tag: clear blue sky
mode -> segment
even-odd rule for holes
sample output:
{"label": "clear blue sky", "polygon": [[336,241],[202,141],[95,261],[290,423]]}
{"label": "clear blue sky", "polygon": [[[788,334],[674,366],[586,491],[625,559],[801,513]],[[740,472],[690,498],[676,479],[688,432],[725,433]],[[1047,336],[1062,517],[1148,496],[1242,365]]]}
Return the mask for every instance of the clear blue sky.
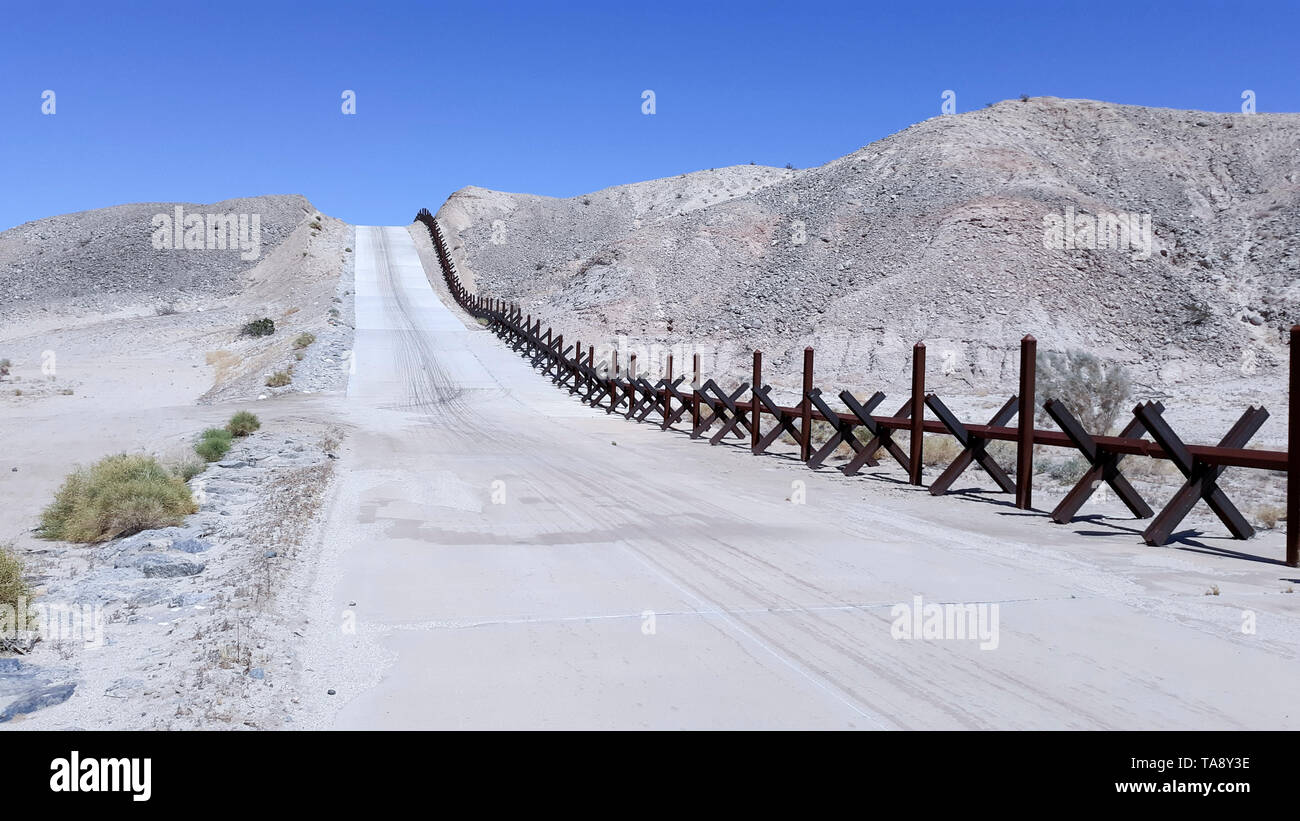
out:
{"label": "clear blue sky", "polygon": [[[210,201],[266,193],[303,193],[325,212],[355,223],[405,224],[422,205],[434,208],[464,184],[566,197],[625,182],[738,163],[815,166],[940,112],[942,90],[955,90],[959,112],[1025,93],[1216,111],[1240,111],[1242,89],[1255,90],[1259,112],[1300,111],[1300,3],[982,2],[717,3],[713,2],[417,2],[112,2],[6,2],[0,42],[0,228],[59,213],[136,201]],[[342,90],[357,92],[357,115],[340,113]],[[56,91],[56,115],[41,115],[41,93]],[[640,113],[644,88],[658,95],[653,117]]]}

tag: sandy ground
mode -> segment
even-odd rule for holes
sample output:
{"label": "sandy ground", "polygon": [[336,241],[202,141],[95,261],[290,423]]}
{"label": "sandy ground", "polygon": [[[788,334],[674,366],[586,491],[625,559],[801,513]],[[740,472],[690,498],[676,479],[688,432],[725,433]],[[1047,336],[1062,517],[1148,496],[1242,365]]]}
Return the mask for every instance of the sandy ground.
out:
{"label": "sandy ground", "polygon": [[[101,315],[51,310],[0,324],[0,357],[13,359],[13,373],[0,384],[0,539],[23,557],[39,605],[89,604],[103,608],[105,643],[91,648],[74,641],[40,641],[28,656],[6,658],[0,672],[0,728],[106,728],[261,727],[286,725],[288,669],[292,669],[297,585],[285,581],[315,559],[297,548],[319,543],[310,534],[334,461],[326,453],[344,432],[333,424],[347,377],[352,315],[351,226],[326,218],[318,231],[305,223],[248,274],[239,293],[229,298],[179,301],[174,312],[158,312],[152,300]],[[151,453],[167,464],[189,454],[199,430],[223,424],[238,409],[258,413],[264,428],[190,482],[201,509],[182,529],[150,532],[104,545],[77,545],[41,540],[31,530],[68,472],[116,452]],[[40,682],[76,687],[66,700],[5,722],[7,708],[36,692]],[[193,576],[149,577],[138,563],[158,561],[203,566]],[[259,339],[239,336],[240,325],[254,315],[275,317],[277,334]],[[283,389],[265,388],[266,371],[293,367],[295,380]],[[191,556],[168,546],[191,537],[208,546]],[[300,350],[292,342],[300,332],[314,333],[316,341]]]}
{"label": "sandy ground", "polygon": [[[936,500],[886,467],[857,479],[699,442],[593,411],[554,387],[493,336],[438,299],[405,227],[356,229],[356,369],[340,419],[354,431],[342,447],[306,599],[295,727],[357,728],[1295,728],[1300,720],[1289,708],[1300,626],[1296,571],[1281,565],[1282,535],[1273,532],[1235,543],[1213,524],[1166,549],[1142,546],[1134,522],[1096,513],[1065,528],[1011,507],[1004,497],[977,491]],[[920,595],[929,603],[998,604],[996,650],[967,639],[900,640],[891,636],[892,609]]]}

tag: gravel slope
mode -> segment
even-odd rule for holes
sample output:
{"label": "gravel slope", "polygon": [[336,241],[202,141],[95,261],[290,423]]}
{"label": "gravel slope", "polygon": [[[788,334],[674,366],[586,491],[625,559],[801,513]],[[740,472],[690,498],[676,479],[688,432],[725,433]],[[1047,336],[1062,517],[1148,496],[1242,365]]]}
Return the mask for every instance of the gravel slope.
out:
{"label": "gravel slope", "polygon": [[[0,232],[0,292],[8,297],[0,307],[0,318],[35,308],[47,310],[60,306],[75,306],[101,313],[132,304],[230,296],[240,290],[240,275],[254,268],[316,210],[306,198],[297,194],[231,199],[213,204],[175,203],[139,203],[49,217]],[[178,206],[187,214],[258,214],[261,227],[260,255],[248,260],[240,249],[182,251],[154,248],[152,217],[161,214],[173,217]]]}

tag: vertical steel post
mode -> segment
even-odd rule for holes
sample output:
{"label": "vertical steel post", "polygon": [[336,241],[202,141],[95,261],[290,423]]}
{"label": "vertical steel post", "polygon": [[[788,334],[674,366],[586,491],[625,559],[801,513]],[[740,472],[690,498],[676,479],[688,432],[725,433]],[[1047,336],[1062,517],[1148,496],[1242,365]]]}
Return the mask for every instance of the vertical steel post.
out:
{"label": "vertical steel post", "polygon": [[664,408],[662,429],[667,430],[669,426],[669,419],[671,408],[671,393],[669,389],[673,379],[674,362],[672,353],[667,353],[667,369],[664,391]]}
{"label": "vertical steel post", "polygon": [[619,374],[619,361],[617,347],[611,351],[612,373],[609,379],[609,389],[608,396],[609,406],[606,412],[611,414],[618,401],[618,389],[617,382]]}
{"label": "vertical steel post", "polygon": [[1032,509],[1033,464],[1036,368],[1036,339],[1031,335],[1025,335],[1021,341],[1018,408],[1016,488],[1016,508],[1026,510]]}
{"label": "vertical steel post", "polygon": [[693,391],[692,402],[692,430],[695,430],[700,425],[700,407],[699,390],[701,382],[700,361],[700,355],[696,352],[693,356],[693,378],[692,387]]}
{"label": "vertical steel post", "polygon": [[627,387],[626,395],[629,407],[626,416],[629,420],[632,416],[635,405],[635,389],[634,380],[638,377],[637,366],[637,358],[635,352],[629,352],[629,365]]}
{"label": "vertical steel post", "polygon": [[1288,450],[1286,542],[1287,564],[1292,567],[1300,567],[1300,488],[1296,487],[1300,479],[1300,433],[1300,325],[1293,325],[1290,332],[1290,378],[1288,404]]}
{"label": "vertical steel post", "polygon": [[762,374],[762,351],[754,350],[753,355],[751,405],[750,421],[751,427],[751,452],[756,451],[760,436],[759,428],[760,414],[760,402],[758,398],[758,391],[761,386]]}
{"label": "vertical steel post", "polygon": [[913,369],[912,380],[910,446],[909,462],[910,472],[909,480],[912,485],[920,486],[922,482],[922,462],[923,458],[925,371],[926,348],[924,342],[919,342],[914,345],[913,354]]}
{"label": "vertical steel post", "polygon": [[800,456],[801,461],[808,462],[811,457],[811,416],[812,406],[808,395],[811,391],[813,386],[813,348],[809,346],[804,349],[801,409],[802,424],[801,429]]}

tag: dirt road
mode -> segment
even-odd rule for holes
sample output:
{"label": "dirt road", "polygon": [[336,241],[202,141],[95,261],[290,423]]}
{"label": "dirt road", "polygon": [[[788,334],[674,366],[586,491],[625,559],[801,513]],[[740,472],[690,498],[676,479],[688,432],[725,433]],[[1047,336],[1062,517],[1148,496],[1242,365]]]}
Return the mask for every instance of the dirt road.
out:
{"label": "dirt road", "polygon": [[[851,479],[779,458],[757,459],[736,448],[709,446],[584,407],[435,295],[406,228],[357,228],[355,368],[345,407],[353,428],[330,504],[302,682],[314,725],[347,728],[1279,728],[1300,726],[1289,695],[1299,677],[1300,602],[1289,591],[1296,572],[1256,556],[1280,556],[1280,539],[1268,535],[1244,544],[1212,539],[1213,546],[1246,552],[1234,557],[1211,550],[1143,547],[1131,531],[1094,522],[1059,528],[984,495],[939,499],[879,476]],[[972,604],[997,627],[995,640],[894,638],[897,606],[914,607],[918,595],[924,603]]]}

